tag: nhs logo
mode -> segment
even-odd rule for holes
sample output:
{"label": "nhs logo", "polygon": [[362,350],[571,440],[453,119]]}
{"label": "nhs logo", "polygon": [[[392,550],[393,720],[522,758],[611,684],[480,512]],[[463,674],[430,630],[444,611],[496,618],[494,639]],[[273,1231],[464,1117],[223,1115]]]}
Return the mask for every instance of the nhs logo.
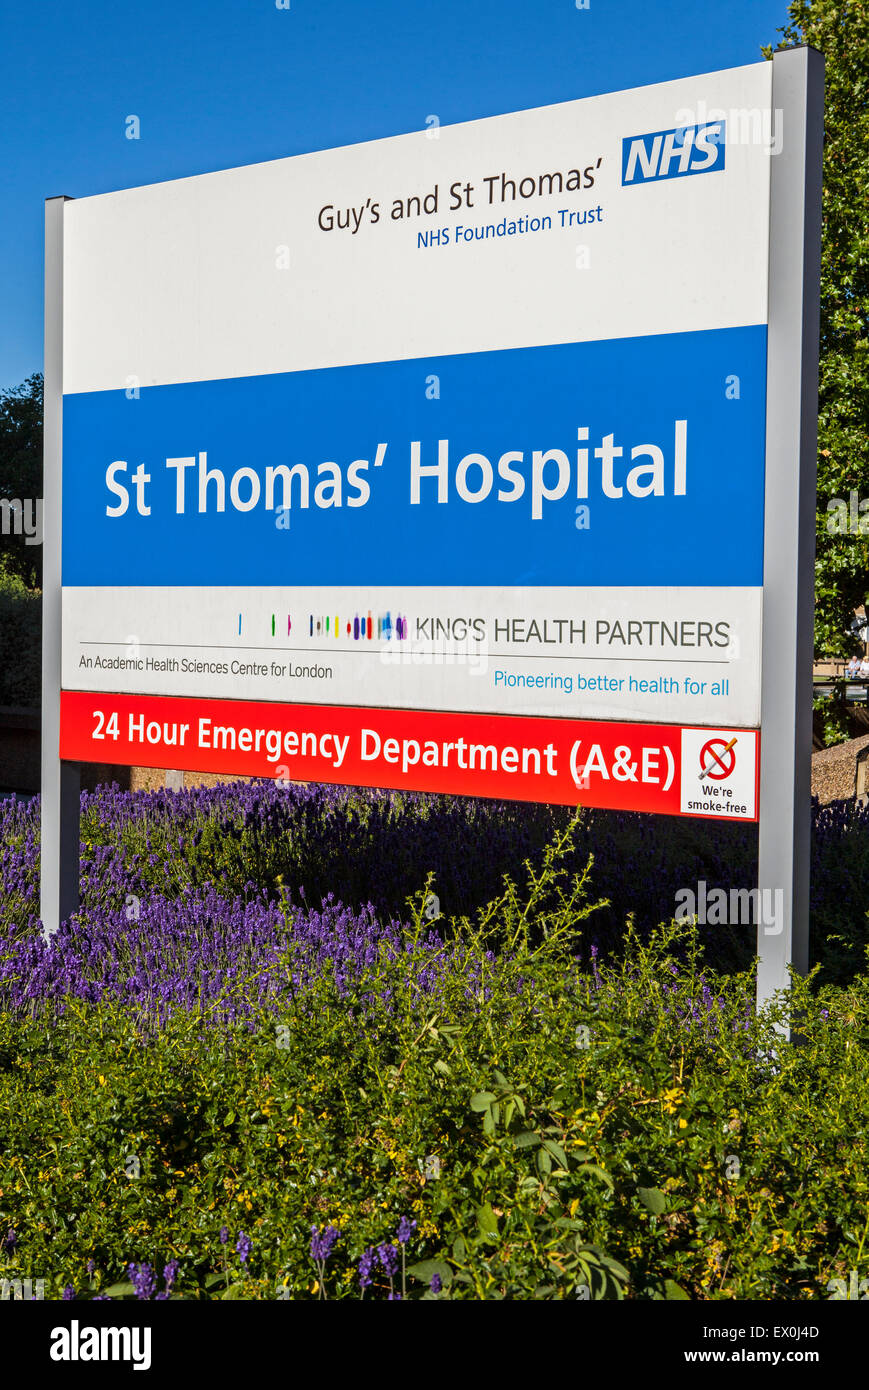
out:
{"label": "nhs logo", "polygon": [[623,138],[622,145],[622,185],[636,184],[722,170],[725,166],[725,143],[726,121],[722,119],[703,124]]}

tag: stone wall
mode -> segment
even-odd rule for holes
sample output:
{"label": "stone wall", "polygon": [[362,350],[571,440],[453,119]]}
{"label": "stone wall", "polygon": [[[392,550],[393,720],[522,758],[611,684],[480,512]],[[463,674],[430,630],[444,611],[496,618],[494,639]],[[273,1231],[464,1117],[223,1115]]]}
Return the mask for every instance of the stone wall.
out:
{"label": "stone wall", "polygon": [[168,772],[162,769],[151,769],[140,767],[129,769],[114,769],[118,771],[126,771],[130,773],[130,790],[155,790],[168,786],[173,788],[204,786],[210,787],[227,782],[248,782],[254,779],[237,775],[226,775],[190,772]]}
{"label": "stone wall", "polygon": [[869,748],[869,733],[812,754],[812,792],[824,805],[835,800],[854,799],[857,788],[857,767],[862,753]]}

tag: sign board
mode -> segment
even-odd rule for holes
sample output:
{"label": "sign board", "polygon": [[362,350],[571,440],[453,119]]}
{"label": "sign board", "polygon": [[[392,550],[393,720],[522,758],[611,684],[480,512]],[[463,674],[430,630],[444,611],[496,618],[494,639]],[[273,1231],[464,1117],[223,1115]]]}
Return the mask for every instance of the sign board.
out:
{"label": "sign board", "polygon": [[775,61],[62,204],[62,620],[59,733],[60,758],[407,787],[755,821],[758,817],[769,495],[772,166],[784,158],[773,89]]}
{"label": "sign board", "polygon": [[[763,554],[766,336],[772,67],[760,65],[468,123],[315,154],[70,202],[64,216],[63,690],[331,707],[350,734],[351,761],[317,760],[316,776],[360,781],[366,708],[390,711],[423,747],[430,711],[745,730],[733,746],[742,818],[755,819]],[[90,723],[64,702],[64,756],[238,770],[238,761],[190,741],[142,746],[110,722],[117,705],[93,700]],[[578,761],[588,804],[649,805],[642,772],[615,781],[602,760]],[[698,794],[699,755],[683,764],[677,737],[674,811],[723,800]],[[441,769],[421,760],[378,765],[382,785],[435,786]],[[490,794],[515,795],[518,780],[506,772],[486,781]],[[495,745],[514,736],[495,719],[475,723]],[[246,770],[273,774],[273,757],[249,755]],[[455,789],[480,791],[472,767]],[[171,702],[156,721],[171,728],[178,714]]]}

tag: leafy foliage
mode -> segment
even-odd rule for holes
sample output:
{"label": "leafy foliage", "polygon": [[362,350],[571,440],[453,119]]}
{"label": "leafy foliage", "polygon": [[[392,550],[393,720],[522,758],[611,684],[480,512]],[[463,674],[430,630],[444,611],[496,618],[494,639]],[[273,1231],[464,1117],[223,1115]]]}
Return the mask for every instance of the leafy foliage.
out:
{"label": "leafy foliage", "polygon": [[12,570],[7,556],[0,559],[0,705],[19,706],[35,709],[41,704],[41,595],[27,588],[22,578]]}
{"label": "leafy foliage", "polygon": [[[42,453],[43,379],[41,373],[35,373],[18,387],[0,392],[0,498],[36,501],[42,498]],[[11,574],[18,576],[29,590],[41,585],[41,545],[27,545],[24,536],[0,535],[0,557]]]}
{"label": "leafy foliage", "polygon": [[869,175],[869,7],[859,0],[793,0],[783,35],[786,44],[811,44],[825,55],[826,69],[819,405],[819,436],[815,635],[817,652],[843,656],[855,649],[847,634],[855,607],[863,603],[869,593],[869,532],[829,531],[827,505],[836,498],[849,503],[852,488],[862,500],[869,497]]}
{"label": "leafy foliage", "polygon": [[[56,974],[47,976],[35,926],[18,907],[0,947],[0,980],[7,1006],[0,1016],[0,1278],[47,1278],[50,1295],[247,1299],[404,1296],[430,1299],[826,1298],[828,1281],[869,1272],[866,1212],[869,1199],[869,975],[856,973],[847,989],[797,981],[792,998],[755,1017],[752,972],[718,973],[708,966],[696,927],[672,924],[645,934],[630,926],[623,950],[604,957],[587,946],[598,917],[586,870],[575,869],[577,821],[556,831],[521,892],[511,878],[472,916],[429,919],[431,878],[415,898],[401,928],[330,909],[345,925],[329,936],[325,909],[312,938],[312,915],[279,898],[238,939],[216,913],[204,917],[189,886],[180,885],[170,937],[163,907],[129,921],[86,909],[55,946]],[[13,808],[5,823],[7,839],[27,845],[27,808]],[[780,1029],[792,1009],[799,1016],[804,1046],[783,1045]],[[168,881],[186,854],[184,836],[162,850]],[[325,1228],[338,1234],[317,1264],[308,1233]],[[209,950],[224,969],[216,983],[194,964]],[[175,1260],[181,1266],[160,1295],[155,1274]],[[145,987],[123,993],[130,971],[144,971]],[[418,813],[437,816],[437,798],[417,802]],[[90,970],[91,993],[76,985],[83,964]],[[263,913],[254,892],[243,910]],[[402,1219],[411,1235],[395,1246]],[[358,1276],[368,1254],[368,1285]]]}

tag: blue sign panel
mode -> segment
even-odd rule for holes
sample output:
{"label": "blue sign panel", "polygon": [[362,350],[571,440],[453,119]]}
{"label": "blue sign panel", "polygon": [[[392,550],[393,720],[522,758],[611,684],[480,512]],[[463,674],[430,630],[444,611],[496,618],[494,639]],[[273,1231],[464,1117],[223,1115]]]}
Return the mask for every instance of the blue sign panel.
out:
{"label": "blue sign panel", "polygon": [[124,390],[75,394],[64,401],[64,585],[120,586],[238,584],[350,584],[744,586],[762,583],[766,328],[751,327],[487,352],[144,388],[131,398]]}

